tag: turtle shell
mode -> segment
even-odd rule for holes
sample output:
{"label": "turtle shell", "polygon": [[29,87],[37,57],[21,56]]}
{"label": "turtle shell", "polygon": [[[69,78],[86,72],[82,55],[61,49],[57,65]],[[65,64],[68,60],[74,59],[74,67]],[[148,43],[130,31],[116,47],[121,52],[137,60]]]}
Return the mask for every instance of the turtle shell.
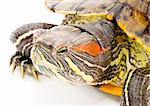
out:
{"label": "turtle shell", "polygon": [[150,41],[150,33],[149,29],[150,23],[150,1],[148,0],[46,0],[46,6],[47,6],[49,10],[59,13],[66,14],[64,15],[71,14],[76,14],[80,16],[106,16],[107,19],[111,21],[112,20],[114,19],[117,23],[120,28],[129,36],[135,39],[140,43],[144,42],[150,46],[149,39]]}
{"label": "turtle shell", "polygon": [[93,14],[97,15],[104,14],[109,14],[116,15],[122,8],[127,7],[132,11],[136,11],[145,17],[148,17],[150,20],[150,5],[149,7],[150,1],[148,0],[46,0],[45,5],[46,3],[47,8],[51,10],[59,13],[68,14],[72,14],[89,15]]}

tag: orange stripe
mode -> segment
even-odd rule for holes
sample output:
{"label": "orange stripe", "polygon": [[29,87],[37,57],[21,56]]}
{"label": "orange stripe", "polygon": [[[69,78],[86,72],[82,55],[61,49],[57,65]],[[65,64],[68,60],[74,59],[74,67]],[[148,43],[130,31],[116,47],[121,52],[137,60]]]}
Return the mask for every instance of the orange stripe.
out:
{"label": "orange stripe", "polygon": [[76,45],[72,48],[77,51],[85,52],[93,56],[96,56],[104,50],[100,47],[100,45],[95,41],[88,41],[90,42],[86,42],[79,45]]}

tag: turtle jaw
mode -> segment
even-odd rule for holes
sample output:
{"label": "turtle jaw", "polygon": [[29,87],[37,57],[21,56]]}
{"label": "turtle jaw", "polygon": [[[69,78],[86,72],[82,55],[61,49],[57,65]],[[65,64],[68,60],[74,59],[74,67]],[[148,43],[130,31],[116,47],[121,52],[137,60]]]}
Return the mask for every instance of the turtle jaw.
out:
{"label": "turtle jaw", "polygon": [[[63,67],[62,68],[60,62],[56,61],[53,57],[50,50],[41,44],[37,43],[38,44],[34,44],[31,50],[31,54],[30,57],[34,65],[38,70],[40,72],[44,74],[48,74],[49,76],[53,75],[51,76],[55,75],[56,77],[56,73],[57,71],[57,73],[64,70]],[[53,71],[54,69],[56,72]]]}
{"label": "turtle jaw", "polygon": [[[48,49],[50,48],[45,47],[45,45],[43,45],[36,43],[38,44],[34,44],[31,50],[31,54],[30,57],[33,63],[33,64],[38,71],[39,72],[46,75],[50,77],[54,77],[53,76],[58,78],[65,82],[71,83],[72,84],[81,85],[85,84],[85,80],[83,79],[78,75],[72,72],[72,71],[69,66],[66,70],[66,68],[60,59],[54,59],[54,57],[51,52],[52,51]],[[69,59],[66,57],[64,57],[64,59]]]}
{"label": "turtle jaw", "polygon": [[[49,77],[54,76],[63,81],[71,84],[80,85],[87,85],[85,84],[92,85],[97,85],[99,81],[100,80],[101,80],[101,75],[106,68],[107,70],[107,67],[99,66],[97,62],[100,62],[98,56],[95,57],[90,55],[91,54],[80,52],[82,51],[75,50],[70,48],[66,54],[62,54],[62,55],[55,53],[55,48],[52,49],[47,45],[40,43],[35,43],[32,48],[31,50],[30,57],[32,61],[33,64],[38,71],[39,72],[46,75],[51,76]],[[85,54],[86,56],[86,57],[84,56]],[[90,51],[89,53],[91,53]],[[98,77],[99,79],[97,79]]]}

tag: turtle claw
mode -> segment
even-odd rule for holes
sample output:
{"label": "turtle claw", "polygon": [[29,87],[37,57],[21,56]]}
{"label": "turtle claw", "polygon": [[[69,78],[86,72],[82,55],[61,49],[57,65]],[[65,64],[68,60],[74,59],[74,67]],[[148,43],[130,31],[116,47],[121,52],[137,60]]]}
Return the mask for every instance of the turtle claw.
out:
{"label": "turtle claw", "polygon": [[31,74],[32,74],[35,79],[39,80],[38,72],[37,71],[30,61],[31,60],[27,59],[21,62],[21,64],[20,68],[22,69],[20,69],[22,74],[23,79],[26,73],[27,72]]}
{"label": "turtle claw", "polygon": [[25,74],[28,69],[28,65],[27,64],[28,60],[23,60],[21,63],[20,68],[21,74],[24,79],[25,75]]}
{"label": "turtle claw", "polygon": [[[39,76],[37,71],[34,69],[32,69],[32,73],[35,79],[39,80]],[[33,68],[34,68],[34,67],[33,66]]]}
{"label": "turtle claw", "polygon": [[17,52],[11,57],[10,62],[10,67],[12,71],[13,74],[18,66],[19,67],[21,72],[22,77],[24,78],[26,73],[31,74],[32,74],[35,79],[39,80],[38,72],[37,71],[33,65],[31,59],[29,58],[27,58],[21,55],[21,53]]}
{"label": "turtle claw", "polygon": [[22,57],[19,52],[17,52],[11,57],[10,62],[10,67],[12,71],[13,74],[16,69],[16,67],[20,65],[20,58]]}
{"label": "turtle claw", "polygon": [[21,72],[22,78],[24,78],[26,73],[26,70],[21,67]]}

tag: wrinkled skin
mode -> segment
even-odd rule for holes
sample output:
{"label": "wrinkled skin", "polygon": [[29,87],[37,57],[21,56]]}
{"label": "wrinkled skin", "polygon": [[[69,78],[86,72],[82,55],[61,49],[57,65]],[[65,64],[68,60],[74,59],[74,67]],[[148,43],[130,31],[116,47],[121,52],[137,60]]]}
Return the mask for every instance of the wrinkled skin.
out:
{"label": "wrinkled skin", "polygon": [[[72,83],[77,84],[84,84],[97,85],[98,81],[96,80],[102,75],[105,68],[108,64],[109,58],[106,56],[110,53],[110,48],[103,48],[104,45],[99,44],[98,40],[92,35],[91,34],[87,32],[83,32],[78,28],[73,27],[69,26],[58,26],[58,27],[51,28],[53,29],[47,31],[43,34],[38,36],[35,36],[35,40],[33,37],[34,44],[35,42],[35,47],[32,48],[31,53],[31,58],[33,63],[36,68],[40,70],[39,68],[43,67],[47,70],[51,70],[51,74],[55,76],[56,76],[62,80]],[[48,55],[50,59],[47,59],[45,55],[47,54]],[[87,66],[89,64],[93,65],[92,68]],[[40,56],[40,54],[44,55],[39,58],[35,56]],[[46,74],[48,73],[45,73],[41,71],[41,73]],[[46,59],[49,62],[45,62]],[[109,43],[111,42],[106,41]],[[86,57],[83,56],[87,55],[86,56]],[[107,58],[102,58],[105,57]]]}

